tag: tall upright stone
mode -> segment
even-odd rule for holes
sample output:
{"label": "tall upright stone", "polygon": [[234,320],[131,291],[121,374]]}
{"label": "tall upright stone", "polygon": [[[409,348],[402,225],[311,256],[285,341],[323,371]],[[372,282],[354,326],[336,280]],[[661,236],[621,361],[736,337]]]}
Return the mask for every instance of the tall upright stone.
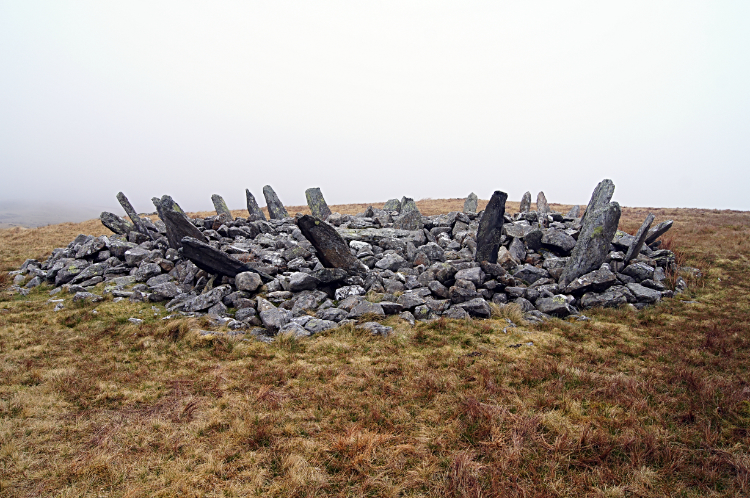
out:
{"label": "tall upright stone", "polygon": [[558,282],[561,288],[567,287],[571,282],[581,276],[598,269],[605,262],[612,240],[617,229],[621,213],[620,205],[616,202],[612,202],[593,211],[587,211],[588,215],[581,229],[575,246]]}
{"label": "tall upright stone", "polygon": [[473,192],[467,196],[465,200],[463,210],[464,213],[476,213],[478,206],[478,196]]}
{"label": "tall upright stone", "polygon": [[252,193],[246,188],[246,193],[247,209],[249,214],[248,221],[266,221],[265,215],[258,205],[256,200]]}
{"label": "tall upright stone", "polygon": [[383,209],[383,210],[391,212],[396,211],[400,211],[401,205],[400,201],[397,199],[390,199],[384,204]]}
{"label": "tall upright stone", "polygon": [[134,225],[124,219],[113,213],[107,212],[102,212],[100,215],[100,219],[103,225],[114,233],[127,236],[130,231],[134,229]]}
{"label": "tall upright stone", "polygon": [[412,198],[402,197],[400,204],[399,214],[404,215],[411,211],[415,211],[420,212],[415,202]]}
{"label": "tall upright stone", "polygon": [[288,214],[284,206],[273,189],[270,185],[263,186],[263,193],[265,197],[270,219],[280,219],[287,218]]}
{"label": "tall upright stone", "polygon": [[654,214],[649,213],[636,234],[633,242],[629,248],[625,256],[624,263],[627,265],[633,258],[637,257],[647,238],[649,229],[655,218]]}
{"label": "tall upright stone", "polygon": [[507,194],[500,191],[495,191],[492,196],[480,220],[476,238],[477,246],[475,260],[479,262],[486,261],[493,264],[497,262],[498,253],[501,243],[502,232]]}
{"label": "tall upright stone", "polygon": [[350,248],[338,232],[331,226],[325,222],[309,215],[304,215],[297,219],[296,223],[304,236],[316,249],[316,255],[324,267],[331,268],[340,268],[352,272],[359,273],[366,269],[355,256],[351,254]]}
{"label": "tall upright stone", "polygon": [[520,213],[524,213],[529,212],[531,205],[531,193],[528,191],[523,194],[523,195],[522,199],[521,199],[519,211]]}
{"label": "tall upright stone", "polygon": [[182,239],[185,237],[191,237],[205,243],[206,239],[198,228],[193,225],[179,205],[169,195],[165,195],[160,199],[155,197],[151,199],[156,208],[160,219],[164,222],[166,229],[166,235],[169,242],[170,246],[176,249],[182,247]]}
{"label": "tall upright stone", "polygon": [[119,192],[116,197],[128,216],[131,220],[136,231],[150,238],[153,238],[142,219],[140,218],[130,202],[123,192]]}
{"label": "tall upright stone", "polygon": [[227,215],[231,221],[233,218],[230,211],[227,206],[223,198],[218,194],[213,194],[211,197],[212,202],[216,211],[217,215]]}
{"label": "tall upright stone", "polygon": [[609,179],[603,179],[593,191],[592,196],[582,217],[581,222],[582,226],[585,222],[589,212],[592,213],[608,205],[612,198],[615,188],[614,183]]}
{"label": "tall upright stone", "polygon": [[545,195],[543,191],[540,191],[537,196],[536,204],[537,206],[537,212],[541,214],[551,212]]}
{"label": "tall upright stone", "polygon": [[566,216],[568,218],[576,218],[580,217],[580,207],[579,205],[575,205],[571,207]]}
{"label": "tall upright stone", "polygon": [[325,200],[320,189],[321,188],[308,188],[305,192],[307,203],[313,216],[319,219],[324,220],[328,218],[332,213]]}

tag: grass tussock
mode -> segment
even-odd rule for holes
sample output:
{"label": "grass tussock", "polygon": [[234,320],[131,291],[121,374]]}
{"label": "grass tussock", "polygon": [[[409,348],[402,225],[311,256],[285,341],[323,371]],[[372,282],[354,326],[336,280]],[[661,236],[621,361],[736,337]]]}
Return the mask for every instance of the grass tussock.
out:
{"label": "grass tussock", "polygon": [[[703,276],[690,278],[686,295],[643,310],[609,309],[586,312],[590,321],[570,322],[555,320],[536,326],[527,325],[515,306],[493,307],[493,318],[485,321],[439,320],[410,327],[393,316],[383,321],[395,329],[390,338],[376,337],[350,325],[305,340],[283,335],[271,344],[224,334],[202,334],[211,324],[201,319],[161,320],[167,313],[148,304],[110,301],[74,306],[67,295],[64,309],[53,313],[46,286],[32,291],[27,299],[7,294],[11,280],[0,276],[0,495],[7,496],[437,496],[466,497],[523,496],[741,496],[750,494],[750,326],[745,318],[750,314],[750,215],[742,212],[656,209],[657,220],[673,218],[677,224],[663,244],[675,251],[682,264],[700,268]],[[105,233],[96,221],[82,224],[0,231],[0,267],[5,274],[29,257],[44,258],[51,249],[66,244],[79,233]],[[418,201],[424,213],[461,209],[463,199]],[[635,232],[648,210],[625,208],[621,228]],[[340,212],[364,211],[366,205],[332,206]]]}

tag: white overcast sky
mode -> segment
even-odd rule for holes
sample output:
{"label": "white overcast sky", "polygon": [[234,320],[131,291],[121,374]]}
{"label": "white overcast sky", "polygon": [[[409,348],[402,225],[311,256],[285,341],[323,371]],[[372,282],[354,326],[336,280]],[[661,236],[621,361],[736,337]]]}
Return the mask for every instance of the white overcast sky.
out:
{"label": "white overcast sky", "polygon": [[611,177],[616,185],[615,199],[624,205],[750,209],[750,1],[491,1],[485,2],[231,1],[0,1],[0,200],[67,201],[119,210],[114,194],[124,190],[139,211],[152,211],[151,197],[169,193],[187,210],[211,209],[210,194],[221,193],[233,210],[245,207],[244,188],[249,188],[263,206],[262,186],[270,183],[287,205],[304,204],[304,189],[320,186],[329,203],[374,202],[404,196],[419,198],[465,197],[471,190],[486,200],[494,190],[504,190],[515,201],[526,191],[544,190],[551,202],[585,204],[598,180]]}

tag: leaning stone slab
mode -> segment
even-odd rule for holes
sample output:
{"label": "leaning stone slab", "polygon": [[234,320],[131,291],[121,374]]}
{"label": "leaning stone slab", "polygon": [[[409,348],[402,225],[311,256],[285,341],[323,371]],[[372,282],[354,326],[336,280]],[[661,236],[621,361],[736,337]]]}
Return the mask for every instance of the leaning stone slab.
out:
{"label": "leaning stone slab", "polygon": [[246,188],[246,196],[247,208],[249,215],[248,220],[249,222],[258,221],[266,221],[265,215],[259,207],[255,198],[251,192]]}
{"label": "leaning stone slab", "polygon": [[216,211],[217,215],[224,215],[228,216],[230,220],[233,220],[231,213],[223,198],[218,194],[213,194],[211,197],[212,202]]}
{"label": "leaning stone slab", "polygon": [[478,196],[473,192],[469,194],[464,203],[463,212],[466,213],[476,213],[478,206]]}
{"label": "leaning stone slab", "polygon": [[135,229],[140,233],[149,237],[149,238],[153,238],[148,230],[146,225],[141,218],[140,218],[130,202],[123,192],[119,192],[116,197],[128,216],[131,220],[134,225]]}
{"label": "leaning stone slab", "polygon": [[320,189],[321,188],[308,188],[305,192],[307,203],[311,211],[313,217],[323,220],[332,214],[332,213],[325,200]]}
{"label": "leaning stone slab", "polygon": [[335,229],[325,222],[308,215],[305,215],[296,220],[297,225],[304,236],[315,247],[317,257],[324,266],[330,268],[341,268],[348,271],[357,272],[363,271],[363,266],[356,257],[352,255],[348,245]]}
{"label": "leaning stone slab", "polygon": [[263,193],[265,197],[270,219],[280,219],[287,218],[288,214],[284,206],[273,189],[270,185],[263,186]]}
{"label": "leaning stone slab", "polygon": [[495,191],[492,196],[480,220],[476,238],[477,246],[475,260],[481,262],[486,261],[490,263],[496,263],[498,251],[501,244],[501,240],[507,194],[500,191]]}
{"label": "leaning stone slab", "polygon": [[646,240],[646,244],[650,244],[654,242],[671,228],[673,224],[673,220],[668,220],[658,224],[658,225],[649,231]]}
{"label": "leaning stone slab", "polygon": [[530,210],[531,202],[531,193],[527,191],[523,195],[520,205],[519,212],[521,213],[525,213],[529,211]]}
{"label": "leaning stone slab", "polygon": [[100,219],[103,225],[114,233],[122,235],[127,235],[132,230],[134,230],[134,225],[113,213],[107,212],[102,212],[100,215]]}
{"label": "leaning stone slab", "polygon": [[171,247],[178,249],[183,246],[181,242],[184,237],[190,237],[205,242],[205,238],[198,228],[194,226],[177,203],[169,195],[164,195],[161,199],[155,198],[151,198],[157,210],[159,217],[164,223],[166,227],[166,235]]}
{"label": "leaning stone slab", "polygon": [[626,265],[635,257],[637,257],[647,238],[649,229],[655,218],[653,214],[649,213],[641,226],[635,236],[634,241],[627,251],[624,261]]}
{"label": "leaning stone slab", "polygon": [[614,183],[609,179],[605,179],[600,182],[595,189],[584,213],[581,220],[582,226],[590,212],[592,214],[610,204],[615,188]]}
{"label": "leaning stone slab", "polygon": [[198,268],[202,269],[211,274],[218,274],[233,278],[239,274],[245,272],[253,272],[258,274],[264,282],[273,281],[272,277],[240,261],[200,240],[189,237],[184,237],[181,242],[183,255],[192,261]]}
{"label": "leaning stone slab", "polygon": [[610,244],[617,229],[621,213],[619,203],[613,202],[608,205],[593,212],[587,212],[586,220],[581,229],[578,239],[569,259],[560,277],[559,284],[563,288],[579,277],[599,268],[604,262],[609,251]]}
{"label": "leaning stone slab", "polygon": [[537,196],[536,204],[537,206],[537,212],[541,214],[551,212],[544,192],[540,191]]}

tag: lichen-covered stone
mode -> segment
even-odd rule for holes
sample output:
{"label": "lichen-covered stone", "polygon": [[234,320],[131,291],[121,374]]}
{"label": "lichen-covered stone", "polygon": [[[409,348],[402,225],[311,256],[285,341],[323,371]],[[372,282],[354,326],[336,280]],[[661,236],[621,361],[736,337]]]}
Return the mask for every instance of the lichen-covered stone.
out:
{"label": "lichen-covered stone", "polygon": [[213,194],[211,197],[212,202],[216,211],[217,215],[223,215],[227,216],[229,220],[233,220],[233,218],[230,211],[221,195],[217,194]]}
{"label": "lichen-covered stone", "polygon": [[531,205],[531,193],[528,191],[524,193],[520,203],[519,213],[525,213],[529,212]]}
{"label": "lichen-covered stone", "polygon": [[316,187],[317,188],[308,188],[305,192],[307,203],[311,211],[313,217],[324,220],[332,214],[322,194],[321,189]]}
{"label": "lichen-covered stone", "polygon": [[354,255],[352,255],[347,244],[344,240],[334,228],[325,222],[308,215],[304,215],[295,222],[305,238],[315,247],[317,256],[323,266],[330,268],[341,268],[345,270],[358,273],[364,271],[365,268]]}
{"label": "lichen-covered stone", "polygon": [[256,200],[253,194],[246,188],[246,201],[248,213],[249,214],[248,219],[249,222],[260,221],[266,221],[265,215],[258,205]]}
{"label": "lichen-covered stone", "polygon": [[157,210],[159,217],[164,223],[166,227],[166,235],[169,242],[170,246],[176,249],[182,247],[182,238],[188,237],[205,242],[206,239],[199,229],[188,219],[184,212],[176,202],[168,195],[164,195],[161,199],[155,198],[151,198]]}
{"label": "lichen-covered stone", "polygon": [[550,209],[544,192],[540,191],[537,196],[536,204],[537,206],[537,212],[540,214],[550,213]]}
{"label": "lichen-covered stone", "polygon": [[111,212],[102,212],[100,215],[100,219],[103,225],[114,233],[121,235],[126,235],[135,228],[133,224]]}
{"label": "lichen-covered stone", "polygon": [[263,193],[265,197],[270,219],[283,219],[288,217],[288,214],[284,206],[279,199],[273,188],[269,185],[263,186]]}
{"label": "lichen-covered stone", "polygon": [[505,210],[505,203],[507,199],[507,193],[495,190],[480,220],[476,238],[477,246],[475,260],[481,262],[486,261],[490,263],[496,263],[501,241]]}
{"label": "lichen-covered stone", "polygon": [[473,192],[467,196],[465,200],[463,210],[464,213],[476,213],[478,206],[478,196]]}

